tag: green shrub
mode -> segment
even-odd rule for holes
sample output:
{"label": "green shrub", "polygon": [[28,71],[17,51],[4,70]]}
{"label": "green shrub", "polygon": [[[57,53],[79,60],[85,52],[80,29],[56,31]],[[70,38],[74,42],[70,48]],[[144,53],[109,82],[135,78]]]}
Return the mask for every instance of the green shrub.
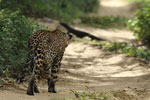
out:
{"label": "green shrub", "polygon": [[149,48],[148,48],[144,46],[137,47],[132,44],[129,44],[125,42],[112,42],[114,43],[110,42],[101,42],[97,41],[93,40],[95,41],[83,40],[74,41],[77,43],[81,43],[90,44],[95,46],[99,46],[99,48],[113,52],[120,53],[124,53],[128,55],[129,56],[136,57],[144,59],[148,61],[150,60],[150,52]]}
{"label": "green shrub", "polygon": [[137,11],[136,17],[130,20],[129,20],[128,24],[130,29],[134,31],[135,32],[135,36],[136,36],[138,40],[142,41],[144,45],[145,44],[150,45],[150,2],[148,3],[147,3],[142,6],[141,5],[141,9]]}
{"label": "green shrub", "polygon": [[109,99],[109,95],[106,93],[101,92],[101,93],[92,92],[88,90],[82,92],[78,92],[73,90],[71,90],[72,92],[76,97],[77,98],[72,100],[105,100]]}
{"label": "green shrub", "polygon": [[150,50],[144,47],[137,47],[133,45],[130,45],[124,42],[120,43],[121,42],[114,42],[116,43],[111,43],[110,45],[105,48],[106,49],[110,51],[114,51],[118,53],[125,53],[129,56],[137,57],[142,58],[146,60],[150,60]]}
{"label": "green shrub", "polygon": [[82,18],[81,16],[81,21],[84,25],[85,24],[95,27],[100,28],[115,27],[121,27],[126,26],[126,25],[128,21],[128,19],[124,17],[117,17],[111,16],[97,17],[83,16]]}
{"label": "green shrub", "polygon": [[125,0],[131,2],[132,3],[139,2],[140,3],[144,3],[150,0]]}
{"label": "green shrub", "polygon": [[4,9],[4,8],[8,8],[12,10],[20,10],[24,13],[29,15],[30,14],[39,15],[37,16],[43,17],[43,16],[52,18],[66,21],[70,21],[81,16],[86,13],[93,12],[97,10],[99,4],[98,1],[100,0],[2,0],[0,7]]}
{"label": "green shrub", "polygon": [[33,23],[34,22],[29,19],[28,19],[25,17],[20,15],[18,11],[14,12],[13,13],[7,10],[1,10],[0,13],[0,48],[0,66],[2,67],[1,72],[6,74],[5,75],[5,76],[9,76],[14,74],[8,73],[11,72],[13,73],[15,70],[15,74],[19,74],[16,72],[20,70],[18,69],[22,69],[23,65],[24,65],[27,54],[27,43],[29,36],[29,35],[38,30],[42,28],[42,27],[38,25]]}

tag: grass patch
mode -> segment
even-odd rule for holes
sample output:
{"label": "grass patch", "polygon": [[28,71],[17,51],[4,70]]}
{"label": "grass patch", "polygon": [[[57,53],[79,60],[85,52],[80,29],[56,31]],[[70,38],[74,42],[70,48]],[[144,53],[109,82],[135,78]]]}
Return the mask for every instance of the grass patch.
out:
{"label": "grass patch", "polygon": [[133,3],[139,2],[143,3],[141,2],[146,2],[150,0],[123,0],[125,1]]}
{"label": "grass patch", "polygon": [[0,79],[0,84],[4,83],[4,80]]}
{"label": "grass patch", "polygon": [[118,27],[122,28],[120,27],[126,27],[127,23],[129,19],[124,17],[118,17],[110,16],[96,17],[87,16],[83,16],[82,18],[81,16],[81,23],[91,26],[98,28],[105,28],[110,27],[114,28]]}
{"label": "grass patch", "polygon": [[72,99],[60,98],[62,99],[58,98],[53,98],[49,100],[72,100]]}
{"label": "grass patch", "polygon": [[86,92],[80,92],[72,91],[76,97],[76,99],[69,99],[72,100],[107,100],[109,97],[110,96],[106,93],[97,93],[88,91]]}
{"label": "grass patch", "polygon": [[109,44],[111,45],[105,48],[110,51],[114,51],[118,53],[124,53],[128,55],[129,56],[142,58],[146,60],[150,60],[150,50],[148,48],[142,47],[137,47],[133,45],[129,45],[126,43],[125,42],[121,43],[117,42],[119,43],[116,42],[116,43]]}
{"label": "grass patch", "polygon": [[108,100],[108,98],[110,98],[109,94],[104,92],[98,93],[89,91],[89,90],[81,92],[76,91],[72,90],[71,91],[75,96],[76,97],[72,99],[68,98],[61,98],[63,99],[53,98],[49,100]]}
{"label": "grass patch", "polygon": [[115,43],[107,42],[101,42],[97,41],[93,40],[95,41],[82,40],[79,40],[75,42],[78,43],[86,43],[94,45],[99,46],[105,50],[118,53],[124,53],[128,55],[128,56],[137,57],[147,60],[150,60],[150,52],[149,48],[143,47],[137,47],[132,44],[129,45],[128,43],[124,42],[113,42]]}

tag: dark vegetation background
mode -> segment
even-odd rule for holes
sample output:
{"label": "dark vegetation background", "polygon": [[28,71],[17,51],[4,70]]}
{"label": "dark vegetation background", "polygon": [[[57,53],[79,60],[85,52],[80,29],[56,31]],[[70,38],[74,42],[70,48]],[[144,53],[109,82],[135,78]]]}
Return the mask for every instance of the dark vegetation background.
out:
{"label": "dark vegetation background", "polygon": [[98,6],[99,6],[98,0],[2,0],[0,5],[2,9],[5,8],[11,9],[13,11],[19,10],[25,15],[29,16],[44,17],[49,17],[55,19],[61,20],[70,21],[76,18],[78,18],[87,13],[94,12],[96,12],[98,10]]}
{"label": "dark vegetation background", "polygon": [[[130,19],[129,18],[108,16],[100,17],[89,16],[90,13],[94,13],[98,10],[99,4],[99,0],[0,0],[0,76],[2,76],[6,78],[10,77],[17,78],[16,76],[20,73],[24,65],[27,55],[27,41],[30,35],[31,34],[36,31],[40,29],[47,29],[44,27],[36,24],[31,18],[47,17],[68,23],[72,23],[76,19],[80,19],[82,24],[84,24],[99,28],[108,27],[117,27],[122,26],[127,27],[128,25],[128,28],[135,32],[135,35],[139,41],[141,41],[144,45],[149,46],[150,46],[150,1],[148,0],[128,0],[134,2],[139,2],[139,9],[135,17]],[[139,51],[134,47],[134,49],[131,53],[131,50],[125,52],[130,52],[132,55],[134,52],[136,57],[139,53],[143,56],[149,58],[150,52],[145,50],[146,49]],[[127,45],[116,43],[118,44],[112,44],[111,50],[115,50],[119,48],[119,49]],[[136,49],[138,51],[135,53]]]}
{"label": "dark vegetation background", "polygon": [[[71,22],[72,20],[80,17],[87,13],[94,12],[98,9],[98,0],[0,0],[0,75],[7,78],[11,77],[16,78],[23,68],[27,57],[27,42],[30,35],[34,32],[40,29],[46,28],[35,24],[35,22],[34,21],[30,19],[32,17],[47,17],[67,22]],[[26,17],[30,17],[30,18],[28,18]]]}

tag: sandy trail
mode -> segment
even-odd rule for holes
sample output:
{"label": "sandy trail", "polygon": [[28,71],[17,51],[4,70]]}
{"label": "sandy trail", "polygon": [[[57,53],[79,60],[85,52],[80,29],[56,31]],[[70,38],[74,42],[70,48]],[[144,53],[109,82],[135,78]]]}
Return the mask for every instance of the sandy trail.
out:
{"label": "sandy trail", "polygon": [[125,29],[111,29],[113,28],[105,29],[96,28],[85,26],[87,27],[83,26],[78,27],[80,26],[74,26],[75,29],[81,30],[89,33],[101,38],[111,42],[123,42],[132,43],[135,39],[135,35],[134,37],[133,32],[130,31]]}
{"label": "sandy trail", "polygon": [[[135,95],[134,98],[136,99],[124,99],[127,100],[149,100],[150,86],[149,74],[150,70],[148,65],[146,65],[137,59],[132,57],[127,57],[126,55],[122,54],[116,54],[111,52],[107,52],[100,49],[99,48],[99,47],[88,44],[78,43],[71,43],[67,48],[63,59],[62,64],[61,70],[59,76],[59,80],[57,84],[57,89],[59,93],[55,94],[47,92],[47,86],[46,82],[40,82],[39,84],[41,92],[40,94],[35,94],[35,96],[27,96],[26,93],[27,84],[24,86],[21,85],[16,88],[9,88],[5,87],[0,89],[0,100],[50,100],[53,98],[57,98],[57,100],[61,100],[64,98],[75,98],[75,97],[71,91],[71,90],[80,91],[87,91],[87,87],[88,87],[88,91],[105,92],[103,91],[115,91],[126,90],[131,95]],[[123,99],[111,99],[114,100],[125,100]],[[143,91],[145,92],[140,92]]]}
{"label": "sandy trail", "polygon": [[100,0],[100,3],[101,7],[100,5],[98,16],[120,16],[129,17],[133,17],[136,13],[136,4],[132,4],[127,2],[124,0]]}
{"label": "sandy trail", "polygon": [[[89,91],[103,92],[106,91],[122,91],[117,96],[109,100],[150,100],[150,81],[149,76],[150,70],[149,65],[145,64],[141,61],[136,58],[128,57],[124,54],[117,54],[100,49],[100,47],[89,44],[83,43],[76,43],[72,42],[67,48],[63,58],[61,70],[59,76],[59,80],[56,87],[59,93],[55,94],[47,92],[47,82],[40,82],[39,84],[41,92],[40,94],[35,94],[35,96],[30,96],[26,95],[27,82],[23,85],[17,85],[17,87],[5,87],[5,86],[0,88],[0,100],[52,100],[52,98],[58,98],[54,100],[61,100],[64,98],[75,98],[75,97],[71,90],[82,91],[87,91],[87,86]],[[109,41],[117,41],[121,42],[123,41],[131,43],[134,39],[133,33],[127,30],[121,29],[99,29],[90,27],[80,26],[74,26],[74,28],[89,32],[94,35],[105,39]],[[104,12],[101,12],[100,15],[104,15],[111,14],[109,11],[111,6],[112,12],[113,15],[121,14],[121,16],[125,16],[123,13],[119,13],[118,9],[122,9],[119,11],[125,10],[128,14],[132,13],[128,11],[128,9],[123,9],[129,4],[119,0],[103,0],[101,2]],[[40,22],[40,24],[48,25],[51,29],[51,24],[44,22],[45,23]],[[125,95],[123,91],[127,92],[126,98],[120,98]]]}

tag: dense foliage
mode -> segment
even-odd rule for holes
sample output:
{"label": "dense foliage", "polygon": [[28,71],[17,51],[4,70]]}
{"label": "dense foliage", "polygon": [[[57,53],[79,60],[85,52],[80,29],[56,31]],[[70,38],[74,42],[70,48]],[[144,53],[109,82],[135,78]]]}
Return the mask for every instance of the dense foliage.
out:
{"label": "dense foliage", "polygon": [[125,53],[129,56],[137,57],[142,58],[146,60],[150,60],[150,50],[148,48],[142,47],[137,47],[133,45],[130,45],[124,42],[123,43],[117,42],[119,43],[112,43],[108,45],[107,43],[107,47],[105,49],[110,51],[114,51],[118,53]]}
{"label": "dense foliage", "polygon": [[40,25],[35,24],[29,19],[26,18],[26,17],[19,15],[19,13],[18,11],[14,12],[13,13],[7,10],[1,10],[0,13],[0,61],[1,73],[3,73],[3,75],[9,76],[8,73],[10,74],[9,72],[10,70],[13,74],[14,70],[16,75],[17,73],[18,75],[17,70],[18,70],[22,68],[25,62],[25,61],[27,54],[27,42],[30,34],[31,34],[39,29],[43,28],[39,26]]}
{"label": "dense foliage", "polygon": [[140,46],[138,47],[132,44],[129,44],[125,42],[113,42],[115,43],[109,42],[101,42],[97,41],[93,40],[95,41],[83,40],[79,40],[75,42],[78,43],[82,43],[80,42],[87,44],[87,43],[95,46],[98,46],[103,49],[106,50],[113,52],[120,53],[124,53],[128,55],[129,56],[136,57],[144,59],[148,61],[150,60],[150,51],[147,47],[143,46]]}
{"label": "dense foliage", "polygon": [[10,77],[8,76],[16,77],[23,68],[22,68],[25,62],[27,55],[27,41],[29,37],[29,35],[38,30],[43,28],[24,16],[23,15],[29,16],[44,17],[48,17],[60,20],[67,21],[71,21],[76,18],[78,18],[85,14],[96,11],[98,7],[98,1],[100,0],[0,0],[0,51],[0,76],[2,75],[5,77]]}
{"label": "dense foliage", "polygon": [[4,9],[4,8],[8,8],[12,10],[21,10],[24,14],[40,16],[41,17],[45,16],[48,17],[61,20],[70,21],[76,18],[78,18],[86,13],[93,12],[97,10],[99,4],[98,1],[100,0],[2,0],[1,4],[0,2],[0,7]]}
{"label": "dense foliage", "polygon": [[108,16],[94,17],[88,16],[85,16],[81,17],[81,22],[84,24],[86,24],[94,27],[101,28],[115,27],[119,27],[117,28],[121,27],[125,27],[128,21],[128,18],[122,17]]}
{"label": "dense foliage", "polygon": [[140,10],[137,11],[136,17],[128,21],[130,22],[128,23],[131,30],[133,30],[135,33],[135,37],[136,35],[137,39],[143,42],[143,44],[149,45],[150,47],[150,1],[149,3],[147,2],[143,3],[142,3],[140,7]]}

